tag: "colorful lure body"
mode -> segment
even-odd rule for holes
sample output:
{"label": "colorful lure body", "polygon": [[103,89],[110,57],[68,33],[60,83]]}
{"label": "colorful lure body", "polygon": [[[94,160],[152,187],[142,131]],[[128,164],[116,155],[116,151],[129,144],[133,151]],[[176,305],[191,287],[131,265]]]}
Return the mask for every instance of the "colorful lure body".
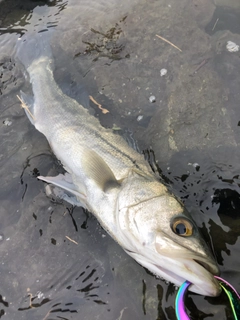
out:
{"label": "colorful lure body", "polygon": [[187,281],[180,286],[180,287],[177,293],[177,295],[175,301],[175,309],[176,315],[178,320],[190,320],[190,319],[187,314],[185,309],[184,300],[185,294],[186,296],[187,289],[190,285],[191,283]]}
{"label": "colorful lure body", "polygon": [[[218,279],[219,283],[223,290],[226,294],[230,302],[231,307],[233,312],[234,319],[236,320],[240,320],[240,296],[233,286],[230,284],[225,280],[217,276],[214,278]],[[180,287],[177,293],[176,299],[175,302],[175,308],[176,316],[178,320],[190,320],[190,319],[186,311],[184,303],[184,298],[186,294],[188,288],[191,284],[190,282],[186,281]]]}

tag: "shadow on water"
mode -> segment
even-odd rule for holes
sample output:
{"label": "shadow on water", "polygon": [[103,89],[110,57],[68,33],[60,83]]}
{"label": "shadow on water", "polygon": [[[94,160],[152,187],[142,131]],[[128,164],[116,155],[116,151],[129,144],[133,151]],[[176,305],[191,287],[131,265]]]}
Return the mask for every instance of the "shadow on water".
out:
{"label": "shadow on water", "polygon": [[211,20],[205,29],[207,33],[211,35],[217,32],[218,31],[224,30],[228,30],[232,32],[233,33],[240,33],[240,9],[238,8],[234,8],[234,9],[230,7],[220,6],[221,7],[216,7],[216,8]]}
{"label": "shadow on water", "polygon": [[[213,251],[221,269],[222,276],[240,290],[239,273],[240,196],[239,137],[239,53],[229,53],[226,49],[226,44],[230,39],[240,45],[238,16],[240,8],[234,0],[227,6],[221,1],[208,2],[187,0],[177,1],[122,1],[119,7],[115,0],[91,2],[82,0],[80,5],[78,1],[0,1],[0,41],[2,51],[0,55],[0,131],[2,139],[0,143],[0,171],[2,182],[0,189],[1,210],[0,241],[1,264],[0,318],[9,320],[92,319],[126,320],[133,319],[175,319],[174,303],[176,290],[174,286],[156,278],[130,258],[123,251],[105,232],[90,213],[46,197],[43,183],[37,180],[37,175],[55,175],[63,171],[61,165],[52,153],[45,139],[27,120],[16,97],[20,89],[29,89],[22,67],[15,57],[16,44],[38,32],[47,37],[50,33],[55,66],[54,76],[62,91],[77,100],[82,102],[85,87],[98,103],[90,102],[89,109],[99,119],[103,126],[111,128],[123,136],[131,146],[143,154],[159,177],[186,205]],[[217,298],[207,298],[190,293],[185,302],[192,319],[231,319],[231,311],[225,294]],[[182,53],[154,37],[158,32],[182,49]],[[104,115],[99,108],[99,104],[110,112]],[[163,77],[160,72],[163,68],[168,71]],[[148,98],[153,95],[156,100],[152,103]]]}

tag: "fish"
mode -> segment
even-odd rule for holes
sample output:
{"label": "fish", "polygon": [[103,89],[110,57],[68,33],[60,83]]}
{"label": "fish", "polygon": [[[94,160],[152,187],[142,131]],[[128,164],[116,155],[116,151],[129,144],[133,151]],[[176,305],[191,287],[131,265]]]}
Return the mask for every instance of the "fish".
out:
{"label": "fish", "polygon": [[157,277],[162,278],[180,287],[186,280],[191,282],[190,291],[207,296],[218,296],[221,291],[220,285],[213,275],[219,275],[219,268],[209,248],[200,233],[196,224],[182,203],[152,170],[149,164],[142,155],[132,148],[122,137],[111,130],[103,127],[97,118],[92,115],[86,107],[86,99],[79,102],[64,94],[54,79],[54,62],[50,44],[37,37],[22,42],[17,52],[17,58],[23,66],[27,73],[28,79],[32,89],[32,97],[22,91],[20,100],[28,118],[38,131],[45,136],[53,152],[61,163],[67,173],[56,176],[39,176],[38,178],[48,184],[46,190],[73,205],[82,207],[94,214],[100,224],[117,243],[122,247],[125,252]]}

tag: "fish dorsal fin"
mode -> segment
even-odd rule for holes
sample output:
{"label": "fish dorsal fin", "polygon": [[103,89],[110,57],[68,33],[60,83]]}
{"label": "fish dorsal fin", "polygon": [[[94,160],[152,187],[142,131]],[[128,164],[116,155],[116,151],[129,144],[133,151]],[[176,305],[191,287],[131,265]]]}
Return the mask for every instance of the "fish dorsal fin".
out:
{"label": "fish dorsal fin", "polygon": [[107,189],[114,187],[121,185],[120,184],[116,179],[113,172],[112,171],[108,165],[96,152],[92,150],[86,149],[83,153],[83,157],[81,161],[83,169],[87,177],[88,177],[94,181],[103,191],[107,191]]}

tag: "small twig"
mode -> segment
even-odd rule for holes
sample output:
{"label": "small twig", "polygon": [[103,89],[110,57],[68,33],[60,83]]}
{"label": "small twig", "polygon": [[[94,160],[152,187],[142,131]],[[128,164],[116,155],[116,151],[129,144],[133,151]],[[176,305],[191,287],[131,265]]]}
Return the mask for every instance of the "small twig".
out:
{"label": "small twig", "polygon": [[74,240],[67,236],[65,236],[68,240],[78,245],[78,243]]}
{"label": "small twig", "polygon": [[29,306],[30,308],[34,308],[32,305],[32,299],[33,295],[30,293],[28,293],[29,299],[30,297]]}
{"label": "small twig", "polygon": [[219,20],[219,19],[218,17],[212,29],[212,32],[214,30]]}
{"label": "small twig", "polygon": [[104,108],[102,108],[102,105],[97,102],[92,96],[89,96],[89,99],[98,106],[98,107],[102,112],[104,114],[108,113],[110,111]]}
{"label": "small twig", "polygon": [[206,58],[208,59],[204,59],[193,72],[191,75],[196,74],[199,70],[200,69],[206,64],[207,64],[210,59],[211,58]]}
{"label": "small twig", "polygon": [[28,107],[21,98],[17,95],[17,98],[20,100],[22,108],[23,108],[27,111],[34,121],[35,121],[35,119],[31,112],[30,111]]}
{"label": "small twig", "polygon": [[44,316],[43,320],[46,320],[49,315],[51,311],[52,310],[49,310],[45,317]]}
{"label": "small twig", "polygon": [[156,36],[169,44],[180,51],[181,52],[183,51],[178,47],[168,40],[158,35],[156,35]]}
{"label": "small twig", "polygon": [[124,308],[120,311],[120,315],[117,319],[117,320],[121,320],[123,315],[123,312],[128,308],[126,307]]}

